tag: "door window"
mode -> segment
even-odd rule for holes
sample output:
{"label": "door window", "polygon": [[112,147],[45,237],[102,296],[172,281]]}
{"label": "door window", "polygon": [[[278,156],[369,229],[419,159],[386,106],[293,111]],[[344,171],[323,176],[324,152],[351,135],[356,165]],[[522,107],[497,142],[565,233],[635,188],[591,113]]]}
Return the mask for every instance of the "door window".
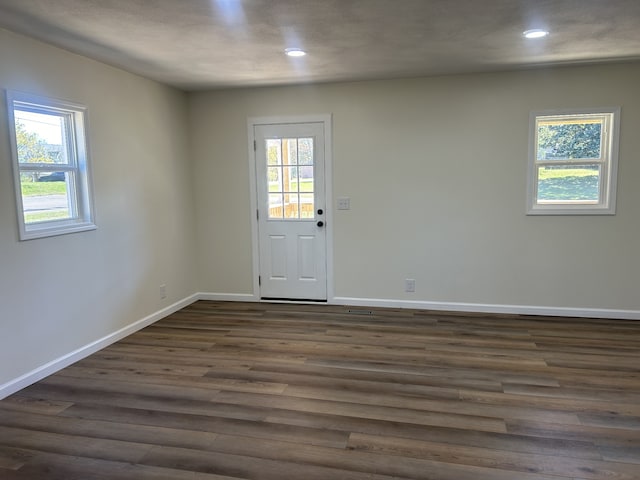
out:
{"label": "door window", "polygon": [[268,212],[268,220],[293,220],[306,219],[311,220],[315,219],[314,190],[314,139],[306,136],[301,138],[288,138],[266,139],[268,198],[269,205]]}

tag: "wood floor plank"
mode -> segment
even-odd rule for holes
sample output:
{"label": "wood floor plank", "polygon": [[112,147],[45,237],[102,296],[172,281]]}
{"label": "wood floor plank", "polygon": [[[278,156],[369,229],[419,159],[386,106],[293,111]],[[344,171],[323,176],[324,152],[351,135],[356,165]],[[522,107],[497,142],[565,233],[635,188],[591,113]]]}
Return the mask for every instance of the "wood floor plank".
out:
{"label": "wood floor plank", "polygon": [[500,418],[485,417],[478,415],[453,414],[383,406],[310,398],[263,395],[247,395],[240,392],[226,392],[222,391],[214,397],[218,401],[228,403],[236,403],[254,405],[264,405],[291,410],[316,413],[330,413],[344,416],[393,422],[411,423],[416,425],[441,426],[455,428],[470,428],[478,431],[493,432],[506,432],[505,422]]}
{"label": "wood floor plank", "polygon": [[198,301],[9,397],[0,401],[0,479],[5,480],[288,480],[409,480],[640,480],[640,321],[506,315],[324,305]]}
{"label": "wood floor plank", "polygon": [[[326,335],[338,339],[342,338],[342,342],[385,345],[397,345],[397,341],[419,342],[434,349],[439,345],[446,349],[457,346],[463,348],[468,348],[472,351],[482,348],[496,348],[513,351],[524,350],[528,351],[537,350],[537,345],[527,336],[510,339],[487,337],[472,337],[468,335],[461,335],[429,329],[429,333],[418,334],[398,331],[390,333],[383,328],[373,329],[369,328],[365,331],[347,327],[348,328],[326,330]],[[376,343],[370,343],[373,339]]]}
{"label": "wood floor plank", "polygon": [[620,447],[640,447],[640,436],[636,430],[596,425],[596,426],[580,424],[581,425],[572,425],[552,423],[536,422],[524,420],[508,420],[506,423],[508,432],[518,435],[530,436],[536,438],[542,437],[550,439],[580,440],[587,438],[594,445],[599,447],[603,446]]}
{"label": "wood floor plank", "polygon": [[435,478],[445,480],[490,479],[494,480],[511,479],[517,473],[522,480],[536,479],[558,480],[550,476],[540,475],[533,477],[524,469],[498,468],[494,465],[488,467],[484,465],[435,460],[423,457],[390,455],[386,452],[379,450],[373,453],[367,450],[350,447],[346,450],[319,448],[313,449],[307,446],[294,446],[287,442],[267,442],[263,440],[225,435],[218,437],[213,446],[214,451],[247,457],[255,457],[308,466],[310,465],[371,474],[377,473],[394,477],[429,480]]}
{"label": "wood floor plank", "polygon": [[579,414],[578,417],[583,425],[596,426],[603,426],[617,429],[618,430],[636,430],[640,436],[640,416],[634,416],[620,415],[615,412],[608,412],[610,413],[592,414]]}
{"label": "wood floor plank", "polygon": [[46,432],[39,432],[35,435],[32,431],[19,428],[0,426],[0,446],[64,454],[71,451],[76,455],[85,457],[124,462],[135,463],[141,459],[152,447],[151,445],[137,443],[126,441],[120,441],[101,438],[70,435]]}
{"label": "wood floor plank", "polygon": [[[303,387],[290,387],[285,390],[284,394],[289,396],[296,397],[353,403],[364,405],[373,405],[396,408],[401,408],[454,415],[461,415],[478,416],[503,420],[508,419],[525,419],[543,422],[554,422],[566,424],[581,424],[577,414],[549,409],[503,405],[497,405],[481,404],[463,401],[458,398],[449,400],[442,400],[409,395],[403,395],[399,393],[395,395],[381,393],[373,395],[360,392]],[[220,398],[219,394],[216,398]]]}
{"label": "wood floor plank", "polygon": [[0,409],[14,410],[18,411],[31,412],[50,414],[56,414],[61,412],[72,405],[73,405],[73,401],[54,401],[50,399],[42,398],[32,398],[19,393],[5,399],[0,402]]}
{"label": "wood floor plank", "polygon": [[[142,349],[138,346],[116,343],[99,352],[108,358],[114,356],[118,357],[123,356],[135,361],[139,358],[143,361],[151,361],[166,360],[167,356],[175,360],[177,365],[188,364],[208,366],[212,367],[219,366],[241,367],[247,364],[252,365],[257,362],[304,364],[307,360],[306,356],[290,354],[266,355],[253,351],[244,351],[245,356],[237,355],[237,351],[230,352],[225,350],[211,349],[198,349],[146,346]],[[104,358],[100,356],[96,358]]]}
{"label": "wood floor plank", "polygon": [[17,470],[25,465],[35,454],[26,450],[13,447],[0,446],[0,478],[3,478],[2,473],[8,474],[7,470]]}
{"label": "wood floor plank", "polygon": [[175,365],[169,366],[158,359],[158,362],[136,362],[133,368],[131,360],[114,360],[113,358],[105,360],[100,360],[98,356],[93,358],[85,359],[80,361],[75,364],[76,367],[85,368],[108,369],[124,372],[128,371],[133,372],[137,375],[157,374],[164,375],[177,375],[185,377],[200,377],[205,375],[211,367],[207,366],[187,365]]}
{"label": "wood floor plank", "polygon": [[603,447],[598,447],[603,459],[614,462],[619,462],[639,465],[635,468],[640,470],[640,446],[605,446]]}
{"label": "wood floor plank", "polygon": [[311,341],[290,340],[274,342],[269,339],[237,337],[227,336],[215,344],[219,347],[230,346],[235,348],[258,349],[265,352],[294,352],[298,353],[313,352],[314,356],[319,356],[345,358],[376,359],[383,357],[391,360],[424,365],[431,365],[456,366],[481,368],[485,366],[510,370],[533,368],[543,368],[547,366],[544,360],[525,356],[507,356],[499,354],[490,355],[469,353],[463,356],[437,352],[431,352],[424,348],[401,347],[394,349],[387,349],[381,346],[371,346],[336,344],[328,345]]}
{"label": "wood floor plank", "polygon": [[48,454],[39,454],[30,461],[22,468],[14,473],[14,477],[7,477],[6,480],[121,480],[244,480],[238,477],[229,477],[225,476],[178,469],[172,469],[153,466],[68,455]]}
{"label": "wood floor plank", "polygon": [[400,362],[391,362],[378,359],[365,360],[357,359],[342,359],[315,357],[311,357],[304,363],[310,365],[337,368],[349,371],[361,371],[385,374],[417,375],[446,380],[450,379],[452,383],[457,380],[469,380],[490,381],[499,384],[502,392],[502,382],[543,385],[560,386],[554,376],[547,375],[548,369],[539,372],[523,371],[504,371],[492,368],[452,367],[433,365],[419,365]]}
{"label": "wood floor plank", "polygon": [[[355,368],[345,368],[330,366],[315,365],[309,362],[302,364],[294,364],[257,362],[246,368],[254,372],[271,372],[295,374],[302,374],[322,379],[367,381],[375,383],[389,384],[398,386],[407,385],[417,385],[450,389],[457,392],[458,388],[467,388],[491,391],[502,391],[502,379],[481,377],[470,375],[468,379],[462,371],[446,371],[442,369],[436,374],[429,375],[423,370],[404,373],[399,371],[389,372],[379,369],[375,370]],[[558,386],[556,382],[544,382],[544,384]]]}
{"label": "wood floor plank", "polygon": [[[39,432],[44,432],[67,435],[105,439],[153,445],[173,446],[183,448],[206,449],[211,445],[217,434],[209,432],[126,423],[119,422],[115,419],[107,421],[24,413],[13,412],[11,413],[0,411],[0,425],[28,430],[35,435]],[[0,458],[3,454],[0,448]]]}
{"label": "wood floor plank", "polygon": [[514,406],[519,406],[537,408],[541,408],[578,413],[585,412],[589,413],[594,412],[611,412],[621,415],[637,415],[640,405],[631,403],[625,403],[622,398],[618,401],[607,401],[595,400],[591,398],[566,398],[562,396],[556,397],[551,396],[523,395],[508,393],[500,393],[480,391],[472,391],[464,389],[460,391],[460,398],[467,401],[478,403],[484,403],[493,405]]}
{"label": "wood floor plank", "polygon": [[447,427],[424,426],[407,423],[393,422],[335,415],[282,410],[275,412],[264,421],[279,424],[320,427],[341,431],[412,439],[464,447],[484,446],[497,451],[508,451],[546,455],[555,455],[576,458],[601,459],[600,450],[592,443],[576,437],[568,439],[541,434],[533,436],[512,432],[508,434]]}
{"label": "wood floor plank", "polygon": [[454,448],[450,445],[446,445],[433,442],[420,442],[413,440],[357,434],[352,434],[349,443],[349,447],[358,450],[411,458],[430,459],[470,465],[481,465],[487,468],[525,473],[537,473],[554,476],[574,477],[578,475],[596,480],[607,478],[625,479],[629,480],[637,478],[638,468],[634,465],[623,465],[597,459],[572,459],[565,456],[525,454],[510,452],[500,452],[482,447],[474,447]]}
{"label": "wood floor plank", "polygon": [[379,378],[375,380],[362,380],[353,378],[345,379],[325,377],[311,374],[274,372],[251,368],[243,371],[216,368],[210,370],[204,377],[211,378],[224,378],[244,380],[250,382],[263,382],[287,385],[286,390],[295,387],[305,387],[343,391],[395,395],[409,395],[424,398],[454,400],[459,398],[458,389],[447,386],[437,386],[408,383],[386,382]]}
{"label": "wood floor plank", "polygon": [[107,382],[99,378],[85,377],[76,377],[64,375],[53,375],[44,379],[31,387],[27,387],[20,392],[21,396],[39,397],[35,393],[37,389],[44,385],[67,387],[80,391],[86,389],[109,393],[120,393],[134,396],[139,395],[155,396],[165,398],[197,400],[210,400],[219,390],[215,389],[198,387],[190,387],[183,385],[141,383],[134,378],[124,381],[111,380]]}
{"label": "wood floor plank", "polygon": [[366,473],[324,467],[245,456],[165,447],[155,447],[143,460],[143,464],[183,470],[227,476],[235,478],[258,480],[326,480],[330,479],[353,480],[402,480],[403,477]]}
{"label": "wood floor plank", "polygon": [[234,391],[264,392],[281,393],[288,385],[268,382],[249,382],[241,380],[197,377],[184,377],[177,375],[143,373],[140,369],[133,368],[125,372],[119,370],[86,368],[77,366],[71,366],[57,373],[57,375],[81,378],[102,378],[106,381],[113,381],[129,382],[136,381],[142,384],[165,385],[172,385],[201,388],[209,388],[213,390],[224,389]]}
{"label": "wood floor plank", "polygon": [[[113,392],[108,392],[103,390],[86,388],[79,390],[62,385],[39,384],[28,388],[25,394],[38,397],[43,396],[53,399],[74,399],[74,405],[97,405],[114,406],[161,412],[186,413],[200,415],[212,415],[221,414],[228,416],[230,411],[237,411],[241,409],[233,406],[221,406],[206,400],[199,400],[171,397],[164,397],[157,394],[149,395],[145,392],[136,394]],[[241,416],[255,420],[259,419],[261,415],[250,414],[248,409],[244,409]]]}
{"label": "wood floor plank", "polygon": [[640,392],[631,392],[625,389],[583,388],[573,388],[562,386],[557,387],[539,386],[530,386],[510,384],[505,382],[503,385],[504,392],[510,394],[554,398],[560,398],[582,400],[608,402],[613,401],[628,404],[635,404],[640,403]]}
{"label": "wood floor plank", "polygon": [[[318,428],[274,423],[252,419],[218,416],[189,414],[97,405],[75,405],[61,415],[68,417],[108,421],[116,418],[119,422],[170,428],[177,428],[222,434],[236,434],[258,438],[281,439],[306,444],[344,448],[348,439],[348,432]],[[223,403],[220,408],[226,407],[234,413],[245,408]],[[271,410],[257,407],[255,411],[260,411],[265,418]]]}

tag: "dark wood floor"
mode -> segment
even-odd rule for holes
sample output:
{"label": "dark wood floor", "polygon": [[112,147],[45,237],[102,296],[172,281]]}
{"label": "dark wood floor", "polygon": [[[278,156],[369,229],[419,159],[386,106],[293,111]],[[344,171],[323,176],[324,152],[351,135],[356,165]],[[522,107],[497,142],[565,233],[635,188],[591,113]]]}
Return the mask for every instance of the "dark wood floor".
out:
{"label": "dark wood floor", "polygon": [[326,479],[535,480],[640,479],[640,322],[629,321],[448,314],[409,310],[373,309],[370,315],[361,307],[350,313],[348,307],[199,302],[0,402],[0,479],[112,480],[285,479],[308,480]]}

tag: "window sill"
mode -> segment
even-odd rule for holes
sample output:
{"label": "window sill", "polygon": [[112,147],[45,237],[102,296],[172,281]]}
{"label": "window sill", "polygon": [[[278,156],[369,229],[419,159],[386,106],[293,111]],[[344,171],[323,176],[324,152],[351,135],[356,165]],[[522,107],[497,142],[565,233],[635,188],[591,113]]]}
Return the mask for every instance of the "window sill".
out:
{"label": "window sill", "polygon": [[98,228],[94,223],[84,222],[78,223],[76,222],[71,224],[53,226],[49,225],[45,226],[37,226],[31,225],[20,232],[20,240],[28,240],[63,235],[73,233],[94,230]]}

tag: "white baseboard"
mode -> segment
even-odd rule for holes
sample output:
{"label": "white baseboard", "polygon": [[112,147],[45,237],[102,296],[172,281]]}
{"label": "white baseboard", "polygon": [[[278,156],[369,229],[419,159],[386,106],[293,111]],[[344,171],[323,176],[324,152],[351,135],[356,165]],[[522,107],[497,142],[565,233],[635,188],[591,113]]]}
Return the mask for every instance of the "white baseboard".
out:
{"label": "white baseboard", "polygon": [[411,301],[387,299],[383,299],[348,297],[334,297],[329,303],[333,304],[344,305],[379,307],[421,309],[438,311],[501,314],[535,315],[548,316],[571,317],[640,320],[640,311],[636,310],[555,307],[467,303],[455,303],[424,301]]}
{"label": "white baseboard", "polygon": [[227,301],[250,302],[259,302],[259,297],[253,294],[222,293],[201,292],[197,294],[198,300],[221,301]]}
{"label": "white baseboard", "polygon": [[58,371],[86,357],[147,326],[191,304],[199,299],[198,294],[194,294],[179,301],[91,343],[35,369],[27,373],[0,386],[0,400]]}
{"label": "white baseboard", "polygon": [[[453,302],[417,301],[353,297],[336,297],[328,299],[327,304],[334,305],[345,305],[369,307],[405,308],[440,311],[497,314],[535,315],[546,316],[594,318],[634,320],[640,320],[640,310],[635,310],[558,307],[490,304]],[[199,300],[261,302],[259,296],[250,294],[201,293],[197,294]],[[317,304],[317,302],[286,302],[290,303],[312,303]]]}

